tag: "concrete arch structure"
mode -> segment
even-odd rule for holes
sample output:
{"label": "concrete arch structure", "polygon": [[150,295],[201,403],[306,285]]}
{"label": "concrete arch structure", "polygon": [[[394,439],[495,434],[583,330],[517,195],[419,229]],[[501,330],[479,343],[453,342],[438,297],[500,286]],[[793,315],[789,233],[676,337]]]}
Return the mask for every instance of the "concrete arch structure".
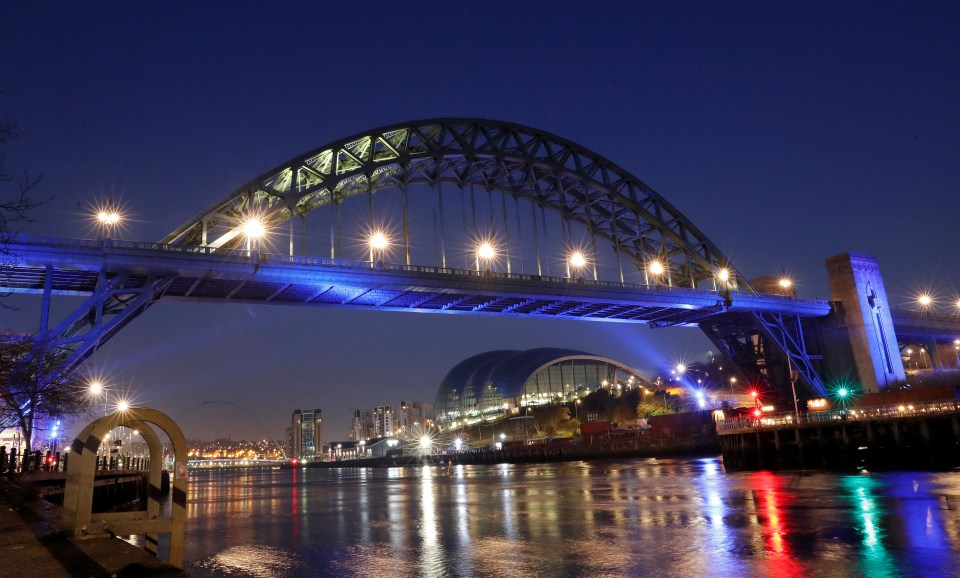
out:
{"label": "concrete arch structure", "polygon": [[[168,562],[176,566],[182,565],[187,493],[186,466],[188,458],[186,440],[181,430],[171,418],[157,410],[145,408],[132,408],[99,418],[85,427],[77,436],[71,446],[68,460],[62,523],[64,530],[73,538],[99,537],[106,533],[116,535],[145,534],[145,549],[156,555],[158,534],[169,533],[170,539]],[[149,490],[146,511],[106,513],[92,514],[93,490],[97,451],[104,436],[115,428],[122,426],[137,429],[147,443],[150,453]],[[160,506],[163,451],[159,437],[153,427],[159,428],[170,440],[178,470],[171,473],[172,505],[170,517],[160,517]]]}

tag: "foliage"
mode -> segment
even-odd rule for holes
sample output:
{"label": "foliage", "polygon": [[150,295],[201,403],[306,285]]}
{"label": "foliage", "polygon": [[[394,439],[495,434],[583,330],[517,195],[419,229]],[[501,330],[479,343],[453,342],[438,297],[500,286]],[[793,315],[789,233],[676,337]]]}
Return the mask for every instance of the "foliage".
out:
{"label": "foliage", "polygon": [[566,422],[570,420],[570,410],[566,405],[554,404],[537,407],[535,412],[533,421],[535,430],[538,434],[543,433],[550,437],[554,436],[561,430],[561,426]]}
{"label": "foliage", "polygon": [[636,410],[637,415],[641,418],[648,418],[656,416],[671,414],[675,412],[661,403],[657,403],[652,401],[637,403]]}
{"label": "foliage", "polygon": [[8,336],[7,340],[0,343],[0,407],[3,413],[5,426],[16,425],[20,430],[23,442],[28,449],[32,449],[34,430],[43,426],[48,419],[67,417],[80,414],[86,411],[89,405],[85,380],[78,373],[62,371],[62,365],[68,354],[48,341],[26,337],[18,338]]}

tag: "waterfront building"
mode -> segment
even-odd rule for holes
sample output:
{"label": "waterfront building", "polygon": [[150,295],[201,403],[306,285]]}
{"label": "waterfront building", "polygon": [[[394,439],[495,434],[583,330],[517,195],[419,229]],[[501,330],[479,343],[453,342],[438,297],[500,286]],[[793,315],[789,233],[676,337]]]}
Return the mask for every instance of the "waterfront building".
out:
{"label": "waterfront building", "polygon": [[303,460],[316,458],[320,453],[322,446],[322,410],[320,409],[302,411],[298,409],[293,412],[290,440],[292,457]]}
{"label": "waterfront building", "polygon": [[396,421],[393,406],[378,406],[373,409],[373,438],[387,437],[393,435],[395,422]]}
{"label": "waterfront building", "polygon": [[572,402],[599,388],[608,388],[614,396],[636,387],[651,390],[656,386],[636,370],[614,360],[575,350],[555,348],[540,348],[523,351],[507,350],[491,351],[474,356],[457,364],[442,380],[436,399],[436,421],[441,428],[454,428],[517,414],[520,408],[558,402]]}
{"label": "waterfront building", "polygon": [[433,405],[418,401],[401,401],[398,419],[399,423],[396,433],[402,437],[409,432],[413,432],[433,420]]}
{"label": "waterfront building", "polygon": [[351,418],[351,427],[349,437],[352,440],[357,441],[367,438],[367,426],[365,413],[360,408],[353,411]]}

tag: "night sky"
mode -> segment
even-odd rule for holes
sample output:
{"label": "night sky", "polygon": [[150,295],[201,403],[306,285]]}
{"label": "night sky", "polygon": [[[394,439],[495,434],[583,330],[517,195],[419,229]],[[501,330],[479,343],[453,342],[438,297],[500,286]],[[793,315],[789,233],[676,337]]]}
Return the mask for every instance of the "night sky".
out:
{"label": "night sky", "polygon": [[[960,290],[956,225],[960,174],[960,3],[775,2],[484,2],[247,3],[243,2],[0,2],[0,121],[17,122],[24,132],[5,149],[8,169],[44,173],[39,195],[50,198],[22,233],[83,238],[94,235],[88,216],[92,203],[111,195],[122,201],[130,217],[121,238],[154,242],[254,177],[304,152],[374,127],[432,117],[479,117],[515,122],[563,136],[614,161],[651,186],[687,215],[749,277],[788,271],[796,278],[800,296],[829,298],[824,259],[849,250],[878,257],[891,303],[907,306],[920,288],[930,288],[948,311]],[[161,302],[122,331],[84,366],[142,404],[168,412],[192,438],[281,438],[292,409],[324,408],[327,440],[346,438],[350,410],[414,399],[432,402],[442,376],[460,360],[487,350],[551,346],[584,349],[650,372],[673,359],[703,357],[711,346],[698,330],[653,330],[641,325],[427,315],[296,307]],[[35,330],[40,313],[35,300],[14,296],[19,312],[0,311],[0,329]]]}

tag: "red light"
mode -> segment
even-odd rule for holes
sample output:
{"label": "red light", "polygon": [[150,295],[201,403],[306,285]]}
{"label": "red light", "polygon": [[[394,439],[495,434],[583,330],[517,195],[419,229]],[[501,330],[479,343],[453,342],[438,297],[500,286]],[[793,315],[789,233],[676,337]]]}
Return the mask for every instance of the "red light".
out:
{"label": "red light", "polygon": [[754,411],[754,415],[759,417],[761,415],[761,411],[758,409]]}
{"label": "red light", "polygon": [[298,459],[297,458],[293,458],[292,460],[291,458],[291,462],[294,466],[295,465],[298,463]]}
{"label": "red light", "polygon": [[756,398],[758,395],[757,391],[751,391],[750,394],[752,397]]}
{"label": "red light", "polygon": [[55,457],[52,455],[48,455],[50,456],[46,456],[46,462],[49,466],[50,465],[54,464],[55,460]]}

